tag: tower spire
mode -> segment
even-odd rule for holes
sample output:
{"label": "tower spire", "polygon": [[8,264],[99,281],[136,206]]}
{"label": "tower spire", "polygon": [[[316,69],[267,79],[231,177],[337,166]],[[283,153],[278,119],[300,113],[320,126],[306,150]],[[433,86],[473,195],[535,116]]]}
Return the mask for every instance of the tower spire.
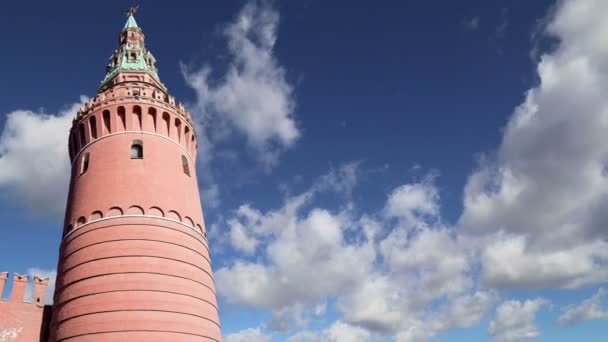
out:
{"label": "tower spire", "polygon": [[140,6],[136,6],[131,8],[125,13],[127,16],[127,20],[119,36],[119,46],[113,53],[106,68],[106,74],[100,85],[100,91],[105,89],[121,76],[127,73],[132,74],[145,74],[150,75],[157,87],[166,92],[166,87],[160,82],[157,69],[155,65],[156,60],[152,54],[145,46],[145,34],[136,22],[134,16]]}
{"label": "tower spire", "polygon": [[137,11],[139,7],[139,5],[136,6],[128,8],[130,9],[126,12],[126,14],[128,18],[123,29],[123,31],[128,29],[130,28],[134,28],[139,29],[139,28],[136,21],[135,20],[134,16]]}

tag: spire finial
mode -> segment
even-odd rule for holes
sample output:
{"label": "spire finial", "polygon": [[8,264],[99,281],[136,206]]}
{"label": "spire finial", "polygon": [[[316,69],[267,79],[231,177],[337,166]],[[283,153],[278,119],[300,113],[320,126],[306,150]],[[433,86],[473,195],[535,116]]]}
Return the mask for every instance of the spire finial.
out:
{"label": "spire finial", "polygon": [[140,5],[130,7],[128,11],[124,13],[128,18],[123,29],[123,31],[129,28],[133,28],[137,29],[139,28],[135,20],[134,15],[137,11],[139,9]]}
{"label": "spire finial", "polygon": [[128,11],[126,13],[127,16],[134,16],[134,15],[137,11],[140,6],[141,5],[138,5],[130,7]]}

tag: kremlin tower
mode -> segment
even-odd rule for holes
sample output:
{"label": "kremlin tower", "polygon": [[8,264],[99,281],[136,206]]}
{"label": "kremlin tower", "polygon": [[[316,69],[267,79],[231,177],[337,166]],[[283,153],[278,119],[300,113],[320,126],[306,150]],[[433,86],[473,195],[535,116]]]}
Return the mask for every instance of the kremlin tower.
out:
{"label": "kremlin tower", "polygon": [[145,35],[136,23],[133,8],[119,37],[119,45],[110,58],[106,73],[96,97],[85,104],[74,119],[69,138],[69,152],[71,163],[71,179],[58,265],[58,274],[50,325],[50,341],[221,341],[219,318],[208,244],[196,177],[197,138],[189,112],[170,95],[158,76],[154,56],[145,48]]}

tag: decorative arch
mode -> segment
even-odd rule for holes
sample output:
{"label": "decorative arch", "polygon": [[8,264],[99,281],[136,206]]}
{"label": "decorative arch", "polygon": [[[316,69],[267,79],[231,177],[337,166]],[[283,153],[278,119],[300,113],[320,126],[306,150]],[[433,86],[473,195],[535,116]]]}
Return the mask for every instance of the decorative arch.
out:
{"label": "decorative arch", "polygon": [[121,216],[123,215],[123,210],[119,207],[113,207],[109,209],[107,214],[106,217],[110,217]]}
{"label": "decorative arch", "polygon": [[204,234],[204,231],[201,225],[199,224],[197,224],[196,227],[198,231],[202,234]]}
{"label": "decorative arch", "polygon": [[77,227],[79,227],[85,224],[86,222],[86,218],[83,216],[82,216],[78,218],[77,223]]}
{"label": "decorative arch", "polygon": [[167,218],[182,222],[181,221],[181,216],[176,211],[170,210],[167,214]]}
{"label": "decorative arch", "polygon": [[127,211],[127,215],[144,215],[144,211],[142,207],[135,205],[130,207],[129,207]]}
{"label": "decorative arch", "polygon": [[103,213],[100,211],[95,211],[90,215],[89,220],[89,222],[101,219],[103,218]]}
{"label": "decorative arch", "polygon": [[184,223],[189,226],[193,228],[194,228],[194,223],[192,219],[190,217],[186,216],[185,217],[183,223]]}
{"label": "decorative arch", "polygon": [[164,217],[164,213],[161,208],[155,207],[151,207],[148,211],[148,215],[152,216],[163,217]]}

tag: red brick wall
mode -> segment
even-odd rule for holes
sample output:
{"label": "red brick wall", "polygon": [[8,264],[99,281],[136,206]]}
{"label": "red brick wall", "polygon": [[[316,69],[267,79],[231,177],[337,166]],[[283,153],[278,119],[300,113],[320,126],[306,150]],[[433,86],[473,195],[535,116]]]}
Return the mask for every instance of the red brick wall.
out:
{"label": "red brick wall", "polygon": [[[49,309],[45,309],[44,300],[48,279],[42,279],[34,277],[32,301],[27,303],[22,300],[24,296],[29,277],[13,274],[13,288],[8,300],[0,299],[0,342],[35,342],[44,341],[40,335],[46,335],[46,329],[42,329],[44,320],[48,325],[48,317]],[[2,294],[8,277],[8,273],[0,273],[0,295]]]}

